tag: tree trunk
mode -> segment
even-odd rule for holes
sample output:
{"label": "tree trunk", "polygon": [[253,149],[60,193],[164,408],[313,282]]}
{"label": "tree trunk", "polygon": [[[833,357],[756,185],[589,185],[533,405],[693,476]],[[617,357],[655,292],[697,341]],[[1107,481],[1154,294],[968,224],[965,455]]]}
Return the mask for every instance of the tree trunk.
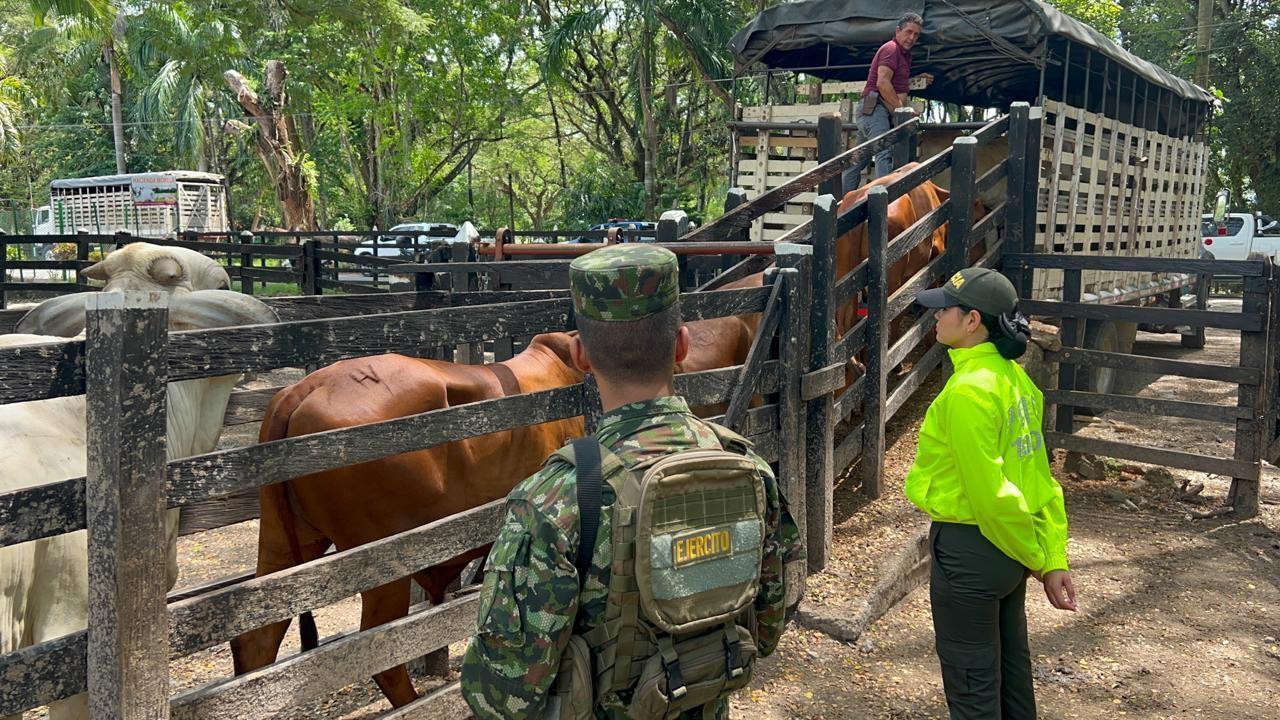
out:
{"label": "tree trunk", "polygon": [[[283,61],[272,60],[267,62],[264,78],[265,101],[246,84],[243,76],[233,70],[224,71],[224,78],[240,105],[256,127],[255,145],[271,180],[281,209],[284,224],[289,230],[317,231],[312,183],[304,168],[304,156],[292,123],[286,113],[286,97],[284,85],[287,74]],[[236,129],[248,129],[248,124],[234,120]]]}
{"label": "tree trunk", "polygon": [[653,114],[653,93],[651,67],[651,46],[655,38],[647,17],[644,23],[645,31],[641,44],[639,83],[638,89],[643,122],[643,138],[642,142],[644,198],[644,220],[650,220],[654,217],[657,204],[656,168],[657,129]]}
{"label": "tree trunk", "polygon": [[109,37],[103,46],[103,57],[108,67],[112,127],[117,173],[124,174],[127,170],[121,101],[122,87],[114,49],[114,41]]}

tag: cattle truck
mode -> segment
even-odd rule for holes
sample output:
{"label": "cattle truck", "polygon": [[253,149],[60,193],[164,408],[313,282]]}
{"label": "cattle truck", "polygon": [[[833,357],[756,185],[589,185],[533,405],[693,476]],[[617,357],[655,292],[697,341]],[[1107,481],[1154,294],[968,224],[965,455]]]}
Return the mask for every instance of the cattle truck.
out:
{"label": "cattle truck", "polygon": [[[797,102],[740,108],[733,129],[732,185],[745,188],[749,199],[817,165],[815,124],[820,113],[837,112],[850,121],[876,49],[893,36],[898,18],[908,8],[924,15],[923,35],[913,50],[912,75],[932,74],[934,80],[926,89],[912,90],[913,100],[931,100],[933,108],[965,108],[979,119],[995,117],[1020,100],[1042,108],[1038,187],[1036,252],[1183,259],[1201,256],[1201,221],[1208,151],[1204,138],[1212,107],[1209,93],[1134,55],[1090,27],[1034,0],[929,0],[909,6],[872,0],[808,1],[778,5],[757,16],[729,42],[740,75],[757,74],[768,98],[778,96],[780,87],[793,89]],[[1083,301],[1102,304],[1179,304],[1193,300],[1197,278],[1186,274],[1083,271]],[[1084,346],[1096,350],[1130,352],[1139,326],[1133,323],[1089,320],[1084,329]],[[804,221],[814,194],[809,192],[759,224],[754,237],[767,240]],[[1063,297],[1063,271],[1035,270],[1032,298],[1053,300]],[[920,144],[928,155],[948,145],[960,127],[927,122]],[[1109,368],[1082,368],[1082,390],[1104,393],[1111,391],[1115,372]],[[1203,329],[1142,327],[1154,331],[1181,331],[1184,346],[1203,346]],[[1007,141],[978,159],[980,174],[1008,155]],[[794,80],[801,73],[809,79],[807,86]]]}
{"label": "cattle truck", "polygon": [[228,224],[224,178],[217,174],[181,170],[126,174],[55,180],[50,183],[50,203],[34,210],[35,235],[71,234],[83,229],[95,234],[107,234],[123,230],[140,237],[159,238],[175,235],[184,231],[227,231]]}

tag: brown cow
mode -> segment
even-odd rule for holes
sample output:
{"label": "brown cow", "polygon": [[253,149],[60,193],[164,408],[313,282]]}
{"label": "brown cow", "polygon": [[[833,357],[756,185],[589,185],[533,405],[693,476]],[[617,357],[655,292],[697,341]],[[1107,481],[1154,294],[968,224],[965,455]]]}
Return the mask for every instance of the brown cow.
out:
{"label": "brown cow", "polygon": [[[392,535],[504,497],[518,480],[531,474],[567,439],[584,435],[583,420],[578,417],[469,438],[428,449],[310,475],[262,488],[257,575],[262,576],[320,557],[331,543],[342,551]],[[517,357],[498,363],[476,366],[390,355],[345,360],[317,371],[274,396],[259,435],[262,442],[386,420],[478,401],[572,385],[584,378],[569,358],[569,333],[539,334]],[[239,636],[231,643],[237,675],[273,663],[288,625],[287,620]],[[362,630],[405,616],[409,608],[408,578],[362,592]],[[481,548],[414,576],[433,603],[443,602],[445,590],[470,560],[485,553]],[[375,675],[377,684],[396,707],[417,698],[404,665]]]}
{"label": "brown cow", "polygon": [[[269,574],[318,558],[332,544],[342,551],[455,514],[505,496],[516,482],[533,473],[550,453],[585,431],[580,417],[461,440],[432,448],[306,476],[261,489],[258,576]],[[388,355],[342,361],[312,374],[273,397],[260,433],[261,442],[381,421],[487,399],[572,385],[584,377],[569,360],[570,333],[539,334],[521,354],[502,363],[474,366]],[[691,352],[677,370],[691,372],[735,365],[744,362],[759,326],[759,314],[690,322]],[[275,662],[288,620],[240,635],[231,643],[237,675]],[[362,630],[405,616],[409,607],[409,578],[363,592]],[[443,602],[445,591],[469,561],[484,554],[482,548],[413,575],[433,603]],[[376,674],[375,681],[393,704],[399,707],[417,698],[404,665]],[[840,239],[838,267],[842,274],[853,268],[855,232]],[[760,287],[763,273],[728,284],[726,288]],[[899,224],[908,220],[904,212],[894,211]],[[926,191],[919,203],[936,202]]]}

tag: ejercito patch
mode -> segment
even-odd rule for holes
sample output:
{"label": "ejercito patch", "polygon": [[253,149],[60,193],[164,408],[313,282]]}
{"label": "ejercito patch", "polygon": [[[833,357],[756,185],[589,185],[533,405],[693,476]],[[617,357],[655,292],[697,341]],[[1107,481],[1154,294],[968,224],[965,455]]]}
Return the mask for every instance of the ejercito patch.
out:
{"label": "ejercito patch", "polygon": [[733,541],[732,526],[723,526],[717,528],[701,529],[683,534],[674,538],[672,543],[673,565],[677,569],[700,562],[717,558],[731,556],[733,549]]}

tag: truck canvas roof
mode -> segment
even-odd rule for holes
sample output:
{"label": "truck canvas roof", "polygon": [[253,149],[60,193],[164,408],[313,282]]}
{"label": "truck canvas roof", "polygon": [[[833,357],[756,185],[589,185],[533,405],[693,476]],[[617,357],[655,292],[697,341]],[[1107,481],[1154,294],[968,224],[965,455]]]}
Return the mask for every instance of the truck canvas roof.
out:
{"label": "truck canvas roof", "polygon": [[218,184],[223,183],[223,176],[212,173],[182,170],[110,175],[71,179],[60,179],[51,181],[50,189],[58,189],[128,185],[136,179],[158,180],[169,178],[183,182]]}

